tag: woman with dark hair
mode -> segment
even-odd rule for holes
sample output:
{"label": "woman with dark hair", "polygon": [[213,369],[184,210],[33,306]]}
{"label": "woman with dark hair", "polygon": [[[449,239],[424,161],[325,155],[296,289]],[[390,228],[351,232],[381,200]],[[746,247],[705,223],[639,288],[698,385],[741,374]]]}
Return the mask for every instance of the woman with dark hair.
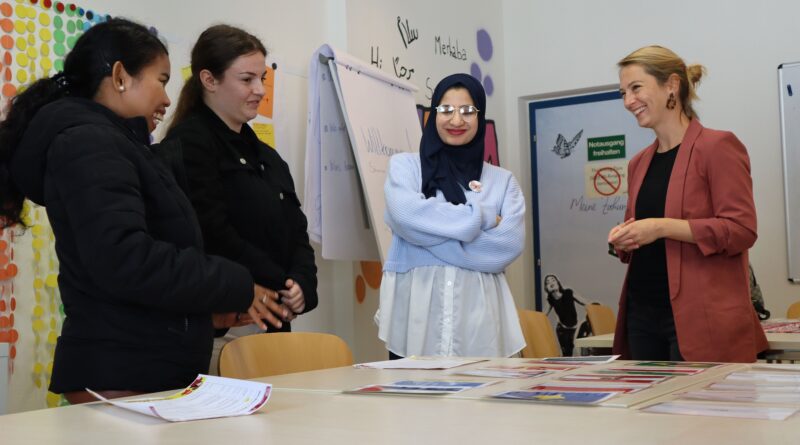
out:
{"label": "woman with dark hair", "polygon": [[585,302],[574,293],[572,289],[564,288],[558,278],[554,275],[546,275],[544,279],[544,287],[547,295],[546,299],[549,306],[547,313],[549,315],[551,311],[555,310],[558,319],[556,327],[556,333],[562,352],[562,356],[567,357],[573,355],[575,333],[578,325],[578,318],[575,303],[585,306]]}
{"label": "woman with dark hair", "polygon": [[45,206],[56,238],[56,250],[60,263],[59,285],[66,316],[55,352],[50,391],[64,394],[72,404],[94,400],[84,389],[94,389],[109,398],[182,387],[207,370],[215,327],[235,325],[238,312],[247,312],[246,319],[273,318],[268,306],[277,307],[276,296],[254,284],[248,270],[226,259],[204,255],[200,230],[190,204],[169,171],[151,151],[148,134],[159,124],[170,102],[164,89],[171,73],[167,50],[158,38],[141,25],[122,19],[113,19],[90,28],[78,40],[66,59],[63,72],[36,82],[12,100],[7,119],[0,124],[0,156],[3,226],[19,223],[23,197]]}
{"label": "woman with dark hair", "polygon": [[[317,280],[314,253],[307,234],[307,220],[301,209],[288,166],[274,149],[259,140],[247,122],[255,118],[265,92],[263,84],[267,51],[258,38],[238,28],[226,25],[216,25],[205,30],[198,39],[192,51],[191,60],[192,75],[183,87],[166,141],[177,140],[181,142],[190,198],[199,218],[207,252],[228,258],[246,267],[257,283],[280,294],[281,307],[276,316],[287,323],[270,326],[268,330],[290,330],[289,322],[299,314],[312,310],[317,304]],[[244,329],[229,333],[227,340],[254,330]]]}
{"label": "woman with dark hair", "polygon": [[376,316],[380,339],[384,341],[391,357],[418,355],[463,356],[511,356],[526,346],[515,305],[503,271],[520,254],[524,246],[524,198],[517,182],[509,171],[483,162],[486,103],[485,93],[479,81],[466,74],[455,74],[442,79],[434,90],[431,103],[432,111],[423,132],[419,153],[402,153],[391,157],[385,188],[386,206],[385,219],[394,236],[385,262],[380,292],[380,308]]}

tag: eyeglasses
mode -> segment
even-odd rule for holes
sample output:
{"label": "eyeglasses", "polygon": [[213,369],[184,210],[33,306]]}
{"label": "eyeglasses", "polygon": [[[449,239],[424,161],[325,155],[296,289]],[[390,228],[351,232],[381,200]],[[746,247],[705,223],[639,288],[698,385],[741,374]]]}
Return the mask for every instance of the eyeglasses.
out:
{"label": "eyeglasses", "polygon": [[456,107],[452,105],[440,105],[434,108],[438,114],[447,119],[452,119],[457,109],[460,115],[461,115],[462,119],[467,120],[474,118],[480,110],[472,105],[463,105],[459,107]]}

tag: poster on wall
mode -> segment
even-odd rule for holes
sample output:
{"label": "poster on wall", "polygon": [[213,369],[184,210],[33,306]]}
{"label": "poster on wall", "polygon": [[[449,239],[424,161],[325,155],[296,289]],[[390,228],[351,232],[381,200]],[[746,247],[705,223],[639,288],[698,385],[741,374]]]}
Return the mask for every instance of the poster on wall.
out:
{"label": "poster on wall", "polygon": [[535,101],[528,103],[531,137],[532,199],[533,203],[536,306],[547,314],[552,321],[564,355],[572,355],[574,339],[585,318],[585,305],[595,302],[611,307],[615,314],[626,267],[610,254],[606,236],[613,226],[622,222],[627,202],[627,163],[637,153],[652,142],[654,136],[650,130],[639,128],[635,120],[623,106],[619,93],[614,90],[590,94]]}

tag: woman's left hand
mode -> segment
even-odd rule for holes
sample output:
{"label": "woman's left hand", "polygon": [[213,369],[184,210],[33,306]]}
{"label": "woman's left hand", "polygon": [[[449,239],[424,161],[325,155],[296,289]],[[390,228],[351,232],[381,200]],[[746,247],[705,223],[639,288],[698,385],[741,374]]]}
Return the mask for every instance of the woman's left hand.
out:
{"label": "woman's left hand", "polygon": [[647,245],[662,237],[660,220],[655,218],[641,219],[643,220],[628,221],[614,228],[609,235],[608,242],[614,245],[615,248],[627,252],[637,249],[642,246]]}
{"label": "woman's left hand", "polygon": [[305,308],[305,301],[303,292],[300,286],[292,279],[287,279],[285,285],[286,289],[278,291],[281,297],[281,302],[295,314],[301,314]]}

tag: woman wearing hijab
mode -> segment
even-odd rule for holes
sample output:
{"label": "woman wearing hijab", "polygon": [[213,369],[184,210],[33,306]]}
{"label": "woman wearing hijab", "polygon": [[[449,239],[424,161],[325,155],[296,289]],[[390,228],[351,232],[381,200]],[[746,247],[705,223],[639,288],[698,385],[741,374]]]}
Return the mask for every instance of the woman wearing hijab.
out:
{"label": "woman wearing hijab", "polygon": [[485,92],[477,79],[465,74],[454,74],[443,79],[434,90],[431,105],[432,111],[423,132],[419,153],[403,153],[392,156],[385,186],[386,210],[385,219],[394,236],[385,264],[380,293],[380,309],[376,315],[380,339],[384,341],[391,357],[418,355],[456,356],[511,356],[525,346],[514,301],[505,278],[504,269],[521,254],[524,244],[524,225],[525,203],[518,183],[509,171],[483,162],[485,123]]}

